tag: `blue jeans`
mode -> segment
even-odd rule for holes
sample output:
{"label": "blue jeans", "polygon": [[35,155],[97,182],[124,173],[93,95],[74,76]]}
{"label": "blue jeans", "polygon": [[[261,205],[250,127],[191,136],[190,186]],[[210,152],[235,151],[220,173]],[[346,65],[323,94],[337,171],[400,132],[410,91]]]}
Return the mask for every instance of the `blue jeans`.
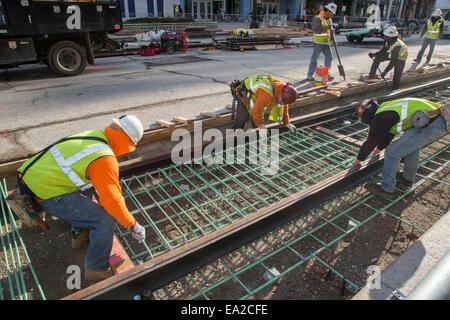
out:
{"label": "blue jeans", "polygon": [[331,49],[329,44],[320,44],[314,43],[313,48],[313,53],[311,57],[308,71],[307,76],[308,77],[312,77],[314,73],[317,66],[317,61],[319,57],[320,53],[324,52],[323,53],[325,57],[325,61],[324,62],[326,68],[327,66],[329,73],[331,68],[332,56]]}
{"label": "blue jeans", "polygon": [[434,39],[425,38],[423,42],[422,46],[417,56],[416,60],[420,63],[420,62],[427,47],[430,46],[429,52],[427,57],[427,61],[430,61],[432,57],[436,43],[436,41],[438,40]]}
{"label": "blue jeans", "polygon": [[86,255],[85,262],[85,268],[91,270],[104,270],[107,266],[112,247],[114,230],[113,230],[115,219],[100,205],[92,201],[91,198],[83,195],[79,191],[54,197],[44,201],[40,204],[43,210],[50,215],[61,219],[70,223],[74,229],[86,228],[90,230],[89,237],[89,244]]}
{"label": "blue jeans", "polygon": [[425,128],[413,128],[408,130],[397,140],[387,147],[385,154],[382,176],[381,188],[387,192],[393,192],[396,184],[396,176],[397,168],[401,158],[405,157],[403,177],[409,181],[414,181],[417,173],[419,162],[421,148],[445,135],[447,132],[447,128],[444,116],[440,115]]}

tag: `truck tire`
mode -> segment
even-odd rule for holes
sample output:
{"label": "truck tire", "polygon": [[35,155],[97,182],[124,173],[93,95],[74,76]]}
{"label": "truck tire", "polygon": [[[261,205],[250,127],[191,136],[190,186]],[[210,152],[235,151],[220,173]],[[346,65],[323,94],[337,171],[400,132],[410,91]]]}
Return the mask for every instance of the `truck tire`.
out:
{"label": "truck tire", "polygon": [[347,41],[350,42],[354,42],[355,40],[356,39],[352,36],[347,36]]}
{"label": "truck tire", "polygon": [[61,41],[56,43],[52,46],[48,52],[48,57],[49,65],[56,74],[60,76],[74,76],[79,74],[84,71],[87,61],[86,53],[85,48],[72,41]]}

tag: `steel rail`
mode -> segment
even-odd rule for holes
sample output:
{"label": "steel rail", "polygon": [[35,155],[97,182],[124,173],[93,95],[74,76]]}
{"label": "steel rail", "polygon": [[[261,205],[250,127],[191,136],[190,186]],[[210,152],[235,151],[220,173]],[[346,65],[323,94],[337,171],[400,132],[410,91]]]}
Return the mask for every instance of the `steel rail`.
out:
{"label": "steel rail", "polygon": [[[344,171],[311,187],[297,193],[256,213],[220,230],[214,232],[185,246],[150,260],[121,275],[108,279],[69,296],[64,299],[129,299],[147,289],[153,290],[161,287],[206,264],[240,247],[266,233],[303,214],[313,208],[333,198],[377,173],[382,169],[382,156],[377,162],[365,163],[359,171]],[[320,122],[347,114],[353,109],[355,103],[348,105],[329,112],[324,112],[308,117],[303,117],[296,125],[305,125]],[[418,90],[428,89],[448,83],[448,79],[433,82],[433,85],[428,84],[402,91],[396,94],[388,94],[379,98],[380,101],[398,98],[410,95]],[[145,164],[145,168],[158,167],[167,163],[169,159],[153,159]],[[128,167],[126,173],[142,168],[142,163]]]}

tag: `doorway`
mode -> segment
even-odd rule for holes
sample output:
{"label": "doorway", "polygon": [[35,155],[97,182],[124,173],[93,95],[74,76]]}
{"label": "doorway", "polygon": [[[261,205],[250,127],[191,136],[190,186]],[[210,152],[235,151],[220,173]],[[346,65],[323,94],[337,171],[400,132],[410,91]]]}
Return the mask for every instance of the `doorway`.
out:
{"label": "doorway", "polygon": [[192,11],[194,19],[197,20],[211,20],[212,18],[212,1],[210,0],[193,0],[192,3],[193,7]]}

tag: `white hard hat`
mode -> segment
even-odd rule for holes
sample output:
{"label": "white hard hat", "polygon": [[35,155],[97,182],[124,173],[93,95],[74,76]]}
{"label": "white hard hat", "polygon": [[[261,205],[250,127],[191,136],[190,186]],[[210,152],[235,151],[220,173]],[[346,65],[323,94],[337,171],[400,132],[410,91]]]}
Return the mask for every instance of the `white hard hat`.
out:
{"label": "white hard hat", "polygon": [[248,30],[248,34],[249,36],[253,35],[253,31],[252,30]]}
{"label": "white hard hat", "polygon": [[141,139],[143,135],[143,130],[144,132],[143,126],[141,122],[136,116],[132,115],[124,115],[118,118],[113,118],[112,120],[117,123],[130,138],[134,143],[136,145]]}
{"label": "white hard hat", "polygon": [[337,5],[334,3],[330,3],[328,4],[323,8],[327,9],[333,13],[333,15],[335,15],[337,11]]}
{"label": "white hard hat", "polygon": [[433,16],[442,16],[442,12],[441,9],[437,8],[438,9],[433,10],[432,15]]}
{"label": "white hard hat", "polygon": [[399,33],[398,32],[397,28],[394,26],[389,26],[389,27],[385,29],[383,33],[385,35],[383,36],[392,37],[397,37]]}

